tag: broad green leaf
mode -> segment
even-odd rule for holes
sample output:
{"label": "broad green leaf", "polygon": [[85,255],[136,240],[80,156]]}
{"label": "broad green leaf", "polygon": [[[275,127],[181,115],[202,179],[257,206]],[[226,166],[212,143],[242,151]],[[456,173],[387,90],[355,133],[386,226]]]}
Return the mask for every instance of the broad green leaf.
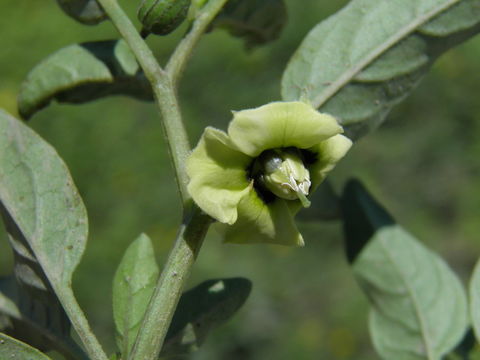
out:
{"label": "broad green leaf", "polygon": [[428,249],[400,226],[394,223],[390,216],[366,191],[359,183],[352,181],[346,187],[342,201],[344,210],[353,209],[345,212],[344,222],[346,237],[346,244],[355,277],[371,302],[372,308],[369,321],[370,331],[375,348],[382,358],[390,360],[418,360],[422,359],[437,360],[452,350],[463,337],[468,327],[466,298],[462,285],[443,259]]}
{"label": "broad green leaf", "polygon": [[[5,211],[14,223],[26,243],[15,242],[17,253],[24,252],[26,257],[33,256],[38,261],[52,286],[57,290],[70,287],[72,274],[78,264],[86,246],[88,228],[86,210],[64,163],[52,147],[19,120],[0,110],[0,201]],[[31,255],[26,252],[31,250]]]}
{"label": "broad green leaf", "polygon": [[98,4],[97,0],[57,0],[57,2],[64,11],[68,15],[81,23],[88,25],[94,25],[108,18],[102,7]]}
{"label": "broad green leaf", "polygon": [[474,35],[480,31],[480,0],[352,0],[347,6],[312,29],[292,58],[285,71],[282,82],[282,95],[284,100],[293,100],[302,99],[310,102],[321,111],[335,115],[345,128],[347,136],[355,139],[367,133],[382,123],[392,107],[404,99],[420,81],[437,57],[447,50]]}
{"label": "broad green leaf", "polygon": [[191,352],[201,345],[211,330],[225,322],[234,315],[245,302],[249,295],[251,290],[251,282],[243,278],[231,278],[225,279],[208,280],[202,283],[183,294],[180,300],[171,323],[161,355],[168,356]]}
{"label": "broad green leaf", "polygon": [[472,321],[473,326],[476,338],[480,341],[480,261],[478,261],[475,267],[470,281],[469,288],[470,306],[470,310]]}
{"label": "broad green leaf", "polygon": [[[86,210],[65,165],[53,148],[20,121],[0,109],[0,205],[9,235],[10,243],[21,262],[28,262],[34,267],[36,262],[41,272],[34,275],[30,272],[35,268],[21,265],[19,271],[24,271],[21,285],[26,284],[32,288],[44,289],[49,293],[53,290],[64,308],[68,310],[70,319],[75,324],[85,320],[76,303],[71,287],[72,274],[78,264],[86,246],[88,228]],[[58,322],[58,328],[62,328],[62,317],[53,314]]]}
{"label": "broad green leaf", "polygon": [[30,346],[4,334],[0,332],[0,359],[31,360],[50,360],[50,358],[36,349]]}
{"label": "broad green leaf", "polygon": [[127,95],[143,100],[153,100],[150,86],[129,48],[123,40],[109,40],[70,45],[59,50],[45,59],[31,70],[23,84],[18,99],[19,112],[23,118],[27,119],[54,100],[67,103],[84,103],[103,97],[113,95]]}
{"label": "broad green leaf", "polygon": [[113,283],[113,311],[117,334],[117,343],[125,359],[129,353],[134,342],[155,287],[159,273],[159,269],[155,259],[154,250],[151,241],[147,235],[141,234],[127,249],[116,272]]}

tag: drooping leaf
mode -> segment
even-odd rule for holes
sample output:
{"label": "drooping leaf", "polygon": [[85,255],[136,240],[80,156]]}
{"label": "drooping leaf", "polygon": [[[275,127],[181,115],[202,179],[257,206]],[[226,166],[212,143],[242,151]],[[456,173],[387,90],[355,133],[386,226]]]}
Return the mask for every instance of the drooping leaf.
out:
{"label": "drooping leaf", "polygon": [[50,358],[36,349],[30,346],[4,334],[0,332],[0,359],[4,359],[33,360],[50,360]]}
{"label": "drooping leaf", "polygon": [[113,283],[113,309],[114,317],[117,333],[117,344],[122,353],[123,357],[127,357],[132,347],[156,284],[159,273],[159,269],[155,259],[154,250],[151,241],[147,235],[141,234],[127,249],[116,272]]}
{"label": "drooping leaf", "polygon": [[347,251],[355,277],[371,302],[370,330],[375,348],[383,359],[418,360],[422,359],[437,360],[452,350],[463,337],[468,325],[466,296],[460,282],[442,258],[428,249],[400,226],[394,223],[391,217],[366,191],[358,182],[352,181],[346,187],[342,200]]}
{"label": "drooping leaf", "polygon": [[201,345],[211,330],[220,325],[233,316],[244,303],[248,297],[252,286],[249,280],[242,278],[231,278],[227,279],[208,280],[202,283],[192,289],[185,292],[182,296],[176,310],[171,324],[167,334],[166,339],[161,355],[168,356],[191,352]]}
{"label": "drooping leaf", "polygon": [[404,99],[421,80],[437,57],[450,48],[459,44],[480,31],[480,0],[431,0],[427,1],[411,0],[353,0],[347,6],[312,29],[292,58],[284,74],[282,82],[282,95],[285,100],[305,99],[324,112],[337,116],[345,128],[347,136],[355,139],[367,133],[382,123],[392,107]]}
{"label": "drooping leaf", "polygon": [[110,40],[75,44],[62,48],[39,63],[27,76],[22,86],[18,99],[19,112],[23,118],[27,119],[46,106],[53,100],[66,103],[84,103],[103,97],[113,95],[127,95],[143,100],[153,100],[151,88],[131,51],[123,40]]}
{"label": "drooping leaf", "polygon": [[94,25],[106,19],[107,15],[97,1],[98,0],[57,0],[57,2],[66,14],[73,18],[79,22],[88,25]]}
{"label": "drooping leaf", "polygon": [[[0,109],[0,205],[11,245],[19,262],[19,267],[16,271],[17,277],[21,274],[22,284],[28,286],[33,290],[43,288],[44,292],[39,291],[39,296],[46,296],[42,302],[51,301],[50,295],[53,290],[63,307],[69,311],[69,317],[75,325],[81,315],[73,295],[71,284],[72,275],[85,249],[88,229],[86,211],[84,206],[65,165],[53,148],[20,121]],[[57,317],[54,312],[53,318],[42,320],[58,322],[58,329],[62,329],[62,316]],[[32,306],[38,304],[37,298],[32,297]],[[42,269],[35,274],[31,273],[36,270]],[[36,316],[42,316],[40,311]]]}

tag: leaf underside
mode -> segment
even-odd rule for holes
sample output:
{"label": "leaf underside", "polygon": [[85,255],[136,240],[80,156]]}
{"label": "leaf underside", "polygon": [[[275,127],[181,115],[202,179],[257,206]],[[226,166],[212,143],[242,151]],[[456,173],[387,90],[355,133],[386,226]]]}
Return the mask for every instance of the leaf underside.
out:
{"label": "leaf underside", "polygon": [[359,183],[351,182],[347,185],[342,201],[345,208],[349,206],[355,210],[345,213],[345,228],[347,253],[351,247],[350,258],[354,274],[358,282],[371,302],[371,311],[369,325],[374,346],[382,358],[390,360],[418,360],[422,359],[437,360],[452,350],[462,338],[468,326],[466,297],[460,282],[445,262],[393,221],[383,208],[373,199]]}
{"label": "leaf underside", "polygon": [[320,23],[310,31],[290,61],[284,73],[282,81],[282,99],[289,101],[301,99],[310,102],[321,111],[336,116],[345,129],[346,135],[353,139],[357,139],[374,129],[382,123],[393,106],[402,101],[416,86],[427,72],[437,57],[450,48],[457,45],[476,34],[480,31],[480,0],[430,0],[426,1],[410,0],[353,0],[340,11]]}
{"label": "leaf underside", "polygon": [[119,95],[125,95],[148,101],[153,100],[151,88],[129,48],[123,40],[108,40],[75,44],[62,48],[42,61],[30,72],[22,85],[18,100],[19,113],[24,119],[28,119],[36,112],[47,106],[53,100],[60,102],[77,104],[92,101],[106,96]]}
{"label": "leaf underside", "polygon": [[15,256],[15,282],[12,277],[4,279],[0,282],[0,311],[8,321],[5,326],[10,333],[42,350],[54,349],[69,356],[74,352],[78,358],[85,358],[84,352],[70,339],[70,322],[63,309],[75,303],[71,287],[71,279],[85,249],[88,229],[86,210],[66,166],[53,148],[23,123],[0,109],[0,212],[5,223],[9,241]]}

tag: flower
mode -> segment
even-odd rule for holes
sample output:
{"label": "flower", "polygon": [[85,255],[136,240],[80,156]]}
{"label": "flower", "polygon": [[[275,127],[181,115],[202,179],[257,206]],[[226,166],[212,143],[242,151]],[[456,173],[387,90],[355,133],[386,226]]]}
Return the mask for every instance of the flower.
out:
{"label": "flower", "polygon": [[346,153],[353,143],[341,134],[343,130],[334,117],[318,112],[308,104],[301,102],[273,102],[257,108],[233,112],[233,119],[229,125],[227,133],[211,127],[206,128],[197,146],[187,160],[187,172],[190,178],[188,190],[196,204],[206,213],[221,223],[228,224],[223,230],[225,241],[232,243],[268,243],[303,246],[304,241],[296,226],[293,218],[302,206],[308,207],[310,203],[307,197],[324,179],[327,174]]}

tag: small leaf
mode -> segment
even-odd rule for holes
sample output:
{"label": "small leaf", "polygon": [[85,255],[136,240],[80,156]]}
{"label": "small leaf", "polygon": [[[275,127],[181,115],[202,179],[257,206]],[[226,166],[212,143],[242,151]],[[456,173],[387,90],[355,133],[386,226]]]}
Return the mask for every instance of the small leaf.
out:
{"label": "small leaf", "polygon": [[229,279],[218,279],[205,281],[194,288],[184,293],[180,300],[171,323],[161,355],[168,356],[191,352],[201,345],[206,338],[208,334],[213,328],[217,327],[232,317],[245,302],[249,295],[251,290],[251,282],[243,278],[231,278]]}
{"label": "small leaf", "polygon": [[19,112],[23,118],[28,119],[36,112],[45,107],[53,100],[68,103],[85,103],[102,97],[114,95],[127,95],[143,100],[153,100],[150,86],[129,48],[123,40],[109,40],[70,45],[59,50],[45,59],[33,68],[22,85],[18,100]]}
{"label": "small leaf", "polygon": [[415,87],[423,77],[437,57],[450,48],[459,44],[480,31],[480,0],[433,0],[429,1],[407,0],[353,0],[339,12],[320,23],[312,29],[292,58],[285,71],[282,82],[282,93],[284,101],[301,99],[309,101],[323,112],[329,113],[337,117],[345,128],[347,136],[354,139],[364,135],[382,123],[392,107],[402,101]]}
{"label": "small leaf", "polygon": [[151,241],[147,235],[141,234],[127,249],[115,274],[113,284],[113,309],[114,317],[117,333],[117,343],[122,352],[123,358],[127,357],[133,345],[156,284],[159,273],[159,269],[155,260],[154,251]]}
{"label": "small leaf", "polygon": [[354,275],[371,302],[370,330],[375,348],[383,359],[417,360],[422,359],[437,360],[453,349],[463,337],[468,326],[466,297],[460,282],[442,259],[420,243],[400,226],[394,223],[391,217],[366,191],[360,183],[352,181],[346,186],[342,201],[347,250],[353,269]]}
{"label": "small leaf", "polygon": [[30,346],[4,334],[0,332],[0,359],[36,360],[50,360],[50,358],[36,349]]}
{"label": "small leaf", "polygon": [[472,322],[476,338],[480,341],[480,261],[478,261],[474,269],[470,282],[469,286],[470,306],[470,311],[472,319]]}
{"label": "small leaf", "polygon": [[65,13],[79,22],[88,25],[94,25],[108,18],[102,7],[98,4],[97,0],[57,0],[57,2],[62,9],[63,9]]}

